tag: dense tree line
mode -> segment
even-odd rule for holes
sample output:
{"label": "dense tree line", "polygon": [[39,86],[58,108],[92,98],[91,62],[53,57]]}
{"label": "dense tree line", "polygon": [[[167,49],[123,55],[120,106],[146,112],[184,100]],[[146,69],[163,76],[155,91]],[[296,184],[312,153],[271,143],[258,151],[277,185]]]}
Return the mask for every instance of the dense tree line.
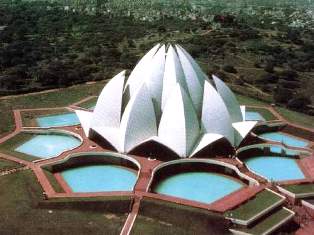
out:
{"label": "dense tree line", "polygon": [[[245,87],[246,82],[273,96],[273,102],[285,105],[293,109],[305,111],[314,99],[312,92],[314,84],[312,76],[303,77],[303,73],[309,73],[314,72],[314,31],[310,29],[288,27],[283,20],[279,21],[275,25],[266,17],[261,25],[261,19],[250,20],[228,13],[214,15],[210,23],[199,18],[182,20],[171,15],[164,15],[160,20],[148,21],[140,20],[133,15],[90,14],[80,11],[67,10],[56,3],[34,1],[4,5],[0,5],[0,95],[59,87],[64,87],[79,83],[104,79],[109,79],[121,69],[131,69],[140,57],[157,42],[173,42],[172,36],[175,31],[189,36],[175,39],[175,43],[181,43],[191,54],[195,58],[202,61],[212,61],[204,68],[209,73],[217,73],[228,82]],[[232,62],[225,59],[230,55],[242,55],[249,54],[254,56],[253,66],[259,71],[254,77],[244,74],[239,74],[239,69]],[[159,35],[157,41],[150,38],[153,34]]]}
{"label": "dense tree line", "polygon": [[22,2],[0,6],[0,94],[5,94],[57,87],[62,87],[83,82],[111,78],[118,69],[131,69],[144,51],[151,47],[150,43],[135,45],[134,40],[144,37],[148,33],[155,32],[164,33],[177,27],[184,31],[189,31],[199,27],[198,23],[188,23],[171,18],[161,22],[147,22],[139,21],[131,16],[118,16],[87,14],[75,11],[67,11],[58,4],[45,2]]}

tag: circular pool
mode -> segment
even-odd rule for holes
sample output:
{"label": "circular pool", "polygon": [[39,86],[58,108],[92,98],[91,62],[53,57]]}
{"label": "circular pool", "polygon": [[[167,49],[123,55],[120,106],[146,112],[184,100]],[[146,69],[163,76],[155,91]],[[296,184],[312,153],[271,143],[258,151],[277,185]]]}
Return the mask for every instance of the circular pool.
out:
{"label": "circular pool", "polygon": [[239,189],[243,187],[242,183],[233,179],[222,174],[207,172],[186,172],[173,175],[168,177],[160,181],[153,189],[154,192],[158,193],[177,197],[200,202],[205,203],[211,203]]}
{"label": "circular pool", "polygon": [[136,171],[125,167],[114,165],[86,165],[88,166],[83,166],[67,169],[61,172],[63,178],[72,190],[74,192],[96,192],[119,191],[132,191],[137,179],[137,175]]}

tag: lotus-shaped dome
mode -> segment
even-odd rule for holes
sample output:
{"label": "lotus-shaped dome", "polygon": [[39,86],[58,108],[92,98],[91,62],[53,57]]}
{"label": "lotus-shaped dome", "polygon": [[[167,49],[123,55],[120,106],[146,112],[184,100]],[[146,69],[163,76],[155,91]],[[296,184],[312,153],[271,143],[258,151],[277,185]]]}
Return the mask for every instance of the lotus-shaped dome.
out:
{"label": "lotus-shaped dome", "polygon": [[127,153],[139,146],[150,141],[154,141],[170,149],[181,157],[191,157],[206,147],[218,140],[224,138],[234,147],[236,148],[257,123],[244,120],[245,108],[239,106],[235,96],[225,83],[214,75],[210,80],[189,54],[180,45],[168,46],[158,44],[147,53],[138,63],[126,81],[124,70],[109,81],[100,94],[93,112],[78,110],[76,112],[86,135],[89,136],[92,131],[96,132],[110,143],[118,152]]}

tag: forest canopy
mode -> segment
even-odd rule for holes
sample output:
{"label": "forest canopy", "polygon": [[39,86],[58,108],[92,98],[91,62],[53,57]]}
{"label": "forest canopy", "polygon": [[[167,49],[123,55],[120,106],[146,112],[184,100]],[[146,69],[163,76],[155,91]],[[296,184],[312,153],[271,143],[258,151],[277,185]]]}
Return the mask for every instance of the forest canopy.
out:
{"label": "forest canopy", "polygon": [[210,2],[205,5],[204,1],[177,1],[153,1],[149,4],[138,1],[99,1],[57,1],[53,2],[39,1],[12,1],[0,4],[0,95],[6,95],[69,86],[90,81],[109,79],[123,69],[131,69],[146,51],[157,42],[181,43],[197,60],[208,74],[215,73],[223,78],[235,91],[267,101],[282,104],[293,109],[313,114],[314,94],[314,16],[308,9],[309,1],[295,3],[296,5],[280,5],[280,0],[274,5],[264,0],[265,6],[258,5],[256,1],[234,1],[233,9],[228,1]]}

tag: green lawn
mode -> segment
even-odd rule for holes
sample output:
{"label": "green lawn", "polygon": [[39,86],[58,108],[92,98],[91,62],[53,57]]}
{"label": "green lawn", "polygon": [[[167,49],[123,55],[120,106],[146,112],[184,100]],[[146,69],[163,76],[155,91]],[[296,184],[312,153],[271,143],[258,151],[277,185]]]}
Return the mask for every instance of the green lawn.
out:
{"label": "green lawn", "polygon": [[314,191],[314,184],[301,184],[299,185],[291,185],[281,186],[285,189],[295,194],[308,193],[313,193]]}
{"label": "green lawn", "polygon": [[281,208],[267,217],[263,220],[258,223],[252,227],[244,229],[238,229],[241,231],[256,235],[259,235],[264,233],[265,232],[291,215],[292,214],[288,211],[282,208]]}
{"label": "green lawn", "polygon": [[95,106],[97,101],[98,97],[93,97],[84,102],[78,105],[80,107],[84,108],[89,109],[94,106]]}
{"label": "green lawn", "polygon": [[246,110],[249,111],[257,112],[263,116],[266,121],[277,120],[277,118],[268,110],[263,108],[247,107]]}
{"label": "green lawn", "polygon": [[189,235],[222,234],[229,234],[228,229],[228,221],[224,219],[221,215],[213,213],[208,211],[190,207],[179,205],[173,203],[144,198],[141,202],[140,207],[139,215],[136,220],[131,234],[136,235],[148,235],[152,234],[177,235],[185,234]]}
{"label": "green lawn", "polygon": [[21,165],[15,162],[4,159],[1,159],[0,157],[0,171],[2,171],[9,170],[14,168],[21,167]]}
{"label": "green lawn", "polygon": [[294,123],[307,127],[312,128],[314,128],[314,116],[311,116],[300,113],[293,111],[280,107],[276,107],[275,109],[286,119],[291,122]]}
{"label": "green lawn", "polygon": [[195,235],[196,233],[183,227],[177,226],[167,222],[157,219],[140,215],[138,215],[136,219],[135,223],[131,232],[132,235],[162,235],[160,234],[167,235]]}
{"label": "green lawn", "polygon": [[60,209],[41,209],[39,206],[42,196],[42,191],[35,177],[30,170],[28,170],[0,177],[0,188],[5,190],[0,190],[0,222],[0,234],[12,235],[17,234],[47,235],[64,234],[74,234],[78,235],[95,234],[119,234],[125,221],[127,214],[122,214],[110,213],[100,210],[77,209],[73,208]]}
{"label": "green lawn", "polygon": [[[285,108],[281,107],[275,107],[276,111],[282,115],[285,118],[293,123],[298,124],[305,127],[314,128],[314,117],[301,113],[289,110]],[[269,104],[259,100],[248,97],[239,94],[235,94],[238,100],[241,105],[253,105],[262,106],[269,105]]]}
{"label": "green lawn", "polygon": [[14,127],[13,110],[16,109],[44,108],[55,107],[62,107],[67,106],[80,100],[88,96],[98,95],[105,83],[104,81],[91,84],[83,84],[57,90],[16,96],[6,97],[1,98],[0,101],[1,118],[0,127],[0,136],[12,131],[13,131]]}
{"label": "green lawn", "polygon": [[225,213],[225,216],[236,219],[244,220],[248,220],[257,214],[261,212],[274,204],[282,199],[282,198],[275,194],[267,190],[264,190],[256,195],[255,197],[236,208]]}
{"label": "green lawn", "polygon": [[0,145],[0,152],[19,158],[23,159],[24,160],[31,161],[39,159],[41,158],[39,158],[25,154],[18,152],[14,151],[14,149],[15,149],[19,146],[33,137],[35,135],[32,133],[19,133],[5,142],[1,144]]}
{"label": "green lawn", "polygon": [[241,105],[258,105],[262,106],[269,105],[269,104],[263,101],[258,100],[250,97],[245,96],[235,93],[236,97],[238,101]]}

